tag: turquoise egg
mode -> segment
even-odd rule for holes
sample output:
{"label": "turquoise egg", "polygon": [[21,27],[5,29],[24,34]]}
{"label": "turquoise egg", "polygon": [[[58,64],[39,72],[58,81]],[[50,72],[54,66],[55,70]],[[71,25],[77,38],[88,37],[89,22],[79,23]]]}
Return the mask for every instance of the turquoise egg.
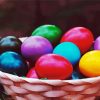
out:
{"label": "turquoise egg", "polygon": [[54,54],[58,54],[58,55],[62,56],[68,60],[74,65],[80,60],[81,55],[80,50],[74,43],[70,42],[64,42],[59,44],[54,48],[53,52]]}

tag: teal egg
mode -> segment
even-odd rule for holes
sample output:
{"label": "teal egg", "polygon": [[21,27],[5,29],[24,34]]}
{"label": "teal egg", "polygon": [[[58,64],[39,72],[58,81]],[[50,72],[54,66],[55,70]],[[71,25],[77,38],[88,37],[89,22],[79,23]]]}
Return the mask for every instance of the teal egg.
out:
{"label": "teal egg", "polygon": [[70,42],[64,42],[59,44],[54,48],[53,52],[54,54],[58,54],[58,55],[62,56],[68,60],[74,65],[78,62],[81,56],[80,50],[74,43]]}

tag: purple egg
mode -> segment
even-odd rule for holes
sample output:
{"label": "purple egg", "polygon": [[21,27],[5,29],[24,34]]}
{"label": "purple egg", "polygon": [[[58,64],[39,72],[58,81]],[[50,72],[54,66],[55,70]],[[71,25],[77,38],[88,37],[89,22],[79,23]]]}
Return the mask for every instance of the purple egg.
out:
{"label": "purple egg", "polygon": [[100,36],[98,37],[97,37],[94,43],[94,49],[96,50],[100,50]]}
{"label": "purple egg", "polygon": [[41,56],[45,54],[52,53],[53,49],[52,45],[51,44],[46,38],[39,36],[31,36],[26,39],[25,40],[22,44],[21,47],[21,52],[24,57],[28,60],[31,61],[35,61]]}

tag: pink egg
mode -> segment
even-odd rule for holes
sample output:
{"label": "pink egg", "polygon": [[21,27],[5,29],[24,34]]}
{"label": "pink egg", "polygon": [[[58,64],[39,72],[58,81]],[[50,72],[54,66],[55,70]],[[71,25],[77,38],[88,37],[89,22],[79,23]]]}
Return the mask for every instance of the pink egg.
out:
{"label": "pink egg", "polygon": [[34,78],[38,79],[38,76],[34,68],[31,68],[27,74],[26,78],[27,77],[30,78]]}

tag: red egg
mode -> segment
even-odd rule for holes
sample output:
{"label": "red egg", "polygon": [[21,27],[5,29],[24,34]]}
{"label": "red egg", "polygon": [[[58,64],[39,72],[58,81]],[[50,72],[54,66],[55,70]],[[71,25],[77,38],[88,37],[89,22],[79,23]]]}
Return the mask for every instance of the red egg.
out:
{"label": "red egg", "polygon": [[82,54],[83,54],[88,51],[92,44],[94,40],[93,34],[92,33],[89,29],[82,27],[77,27],[73,28],[68,31],[62,36],[61,41],[62,42],[69,42],[67,41],[75,43],[80,49]]}
{"label": "red egg", "polygon": [[25,77],[32,78],[37,78],[38,80],[38,76],[34,68],[31,68],[27,74],[27,76]]}
{"label": "red egg", "polygon": [[35,69],[39,77],[40,78],[55,79],[65,79],[71,76],[73,69],[72,64],[67,60],[63,57],[56,54],[48,54],[41,56],[37,61],[35,67]]}

